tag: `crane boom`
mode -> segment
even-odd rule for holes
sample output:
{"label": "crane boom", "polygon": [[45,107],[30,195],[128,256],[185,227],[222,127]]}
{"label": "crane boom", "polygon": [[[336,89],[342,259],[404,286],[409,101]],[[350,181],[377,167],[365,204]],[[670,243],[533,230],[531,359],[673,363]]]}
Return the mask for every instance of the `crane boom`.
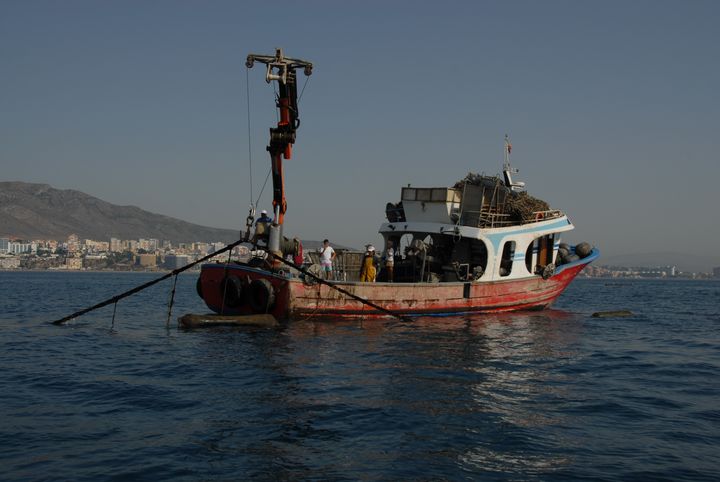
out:
{"label": "crane boom", "polygon": [[251,54],[247,57],[246,66],[251,69],[256,61],[266,65],[266,82],[270,83],[274,81],[278,81],[278,93],[276,101],[276,105],[279,110],[279,120],[276,128],[270,127],[270,141],[267,149],[271,157],[273,185],[273,207],[275,214],[275,220],[278,225],[282,225],[287,207],[287,202],[285,196],[283,168],[283,159],[290,159],[292,155],[292,145],[295,141],[296,133],[300,123],[298,113],[296,68],[303,68],[305,75],[309,76],[312,72],[312,63],[303,60],[285,57],[281,49],[276,49],[276,56],[271,56]]}
{"label": "crane boom", "polygon": [[282,50],[278,47],[274,56],[250,54],[247,58],[246,66],[251,69],[256,61],[266,65],[266,82],[270,83],[274,81],[278,82],[278,92],[276,100],[276,106],[279,111],[279,120],[276,127],[270,127],[270,141],[267,148],[271,158],[271,167],[273,187],[273,203],[274,219],[269,229],[268,248],[270,252],[281,256],[280,245],[284,215],[287,210],[287,202],[285,196],[283,165],[283,159],[290,159],[292,155],[292,146],[295,142],[296,132],[300,123],[298,114],[297,93],[297,80],[296,69],[302,68],[306,76],[311,75],[313,64],[303,60],[285,57]]}

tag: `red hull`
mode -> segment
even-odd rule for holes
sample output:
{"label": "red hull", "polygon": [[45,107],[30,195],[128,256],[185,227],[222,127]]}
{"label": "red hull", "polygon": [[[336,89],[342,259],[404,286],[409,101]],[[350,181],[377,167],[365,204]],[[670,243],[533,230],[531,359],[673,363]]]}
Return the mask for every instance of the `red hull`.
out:
{"label": "red hull", "polygon": [[[587,259],[564,267],[546,281],[537,276],[518,280],[473,283],[469,282],[419,283],[379,283],[337,282],[338,286],[357,296],[370,301],[390,311],[411,316],[443,315],[537,309],[543,309],[552,303],[575,277],[592,259]],[[209,308],[217,313],[232,315],[257,313],[259,309],[251,309],[247,287],[253,280],[266,279],[272,286],[276,300],[267,311],[279,319],[287,320],[309,318],[386,317],[387,315],[345,295],[326,285],[305,285],[301,279],[290,279],[243,265],[208,264],[203,266],[200,279],[201,295]],[[222,281],[229,275],[235,275],[244,287],[240,301],[232,307],[223,304]]]}

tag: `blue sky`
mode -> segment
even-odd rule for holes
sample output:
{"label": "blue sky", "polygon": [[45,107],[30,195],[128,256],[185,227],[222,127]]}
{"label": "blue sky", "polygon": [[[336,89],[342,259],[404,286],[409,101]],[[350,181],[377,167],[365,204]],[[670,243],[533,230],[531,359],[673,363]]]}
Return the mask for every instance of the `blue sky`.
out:
{"label": "blue sky", "polygon": [[[243,225],[250,199],[249,151],[253,162],[253,191],[257,197],[270,165],[265,147],[275,116],[272,89],[265,84],[261,67],[250,70],[250,147],[248,141],[245,56],[249,53],[269,53],[282,46],[287,55],[313,61],[315,68],[300,103],[301,124],[293,158],[286,163],[288,209],[285,234],[355,246],[378,241],[377,230],[387,201],[397,201],[402,185],[449,186],[470,171],[500,172],[504,133],[511,134],[514,163],[532,194],[567,212],[577,227],[568,240],[589,240],[609,255],[647,251],[712,252],[720,234],[718,207],[720,86],[720,3],[708,1],[562,2],[382,2],[16,1],[0,0],[0,179],[48,183],[56,187],[80,190],[117,204],[129,204],[208,226],[238,228]],[[259,207],[270,207],[269,186]]]}

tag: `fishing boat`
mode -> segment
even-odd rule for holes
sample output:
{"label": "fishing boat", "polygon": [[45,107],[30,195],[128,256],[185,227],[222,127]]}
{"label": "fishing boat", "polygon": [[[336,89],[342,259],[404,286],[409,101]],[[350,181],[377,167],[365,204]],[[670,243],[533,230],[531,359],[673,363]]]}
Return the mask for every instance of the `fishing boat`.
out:
{"label": "fishing boat", "polygon": [[492,176],[470,174],[451,187],[401,187],[399,201],[387,203],[384,221],[378,229],[385,246],[394,246],[395,257],[391,281],[382,264],[375,282],[359,281],[359,262],[350,270],[346,263],[334,281],[325,280],[313,254],[310,263],[300,240],[284,237],[282,229],[287,206],[284,189],[283,160],[290,159],[299,124],[297,98],[297,69],[311,76],[313,66],[310,62],[286,57],[279,48],[274,55],[248,55],[246,66],[251,69],[256,62],[266,65],[266,82],[277,82],[278,125],[270,129],[269,151],[273,184],[273,219],[256,224],[252,206],[247,220],[246,241],[262,254],[246,260],[203,264],[197,284],[198,293],[212,311],[221,315],[269,313],[282,320],[330,317],[436,316],[520,310],[537,310],[549,307],[583,268],[599,256],[598,250],[587,243],[570,246],[561,242],[561,235],[575,228],[566,214],[529,195],[524,183],[512,180],[517,171],[510,164],[511,146],[509,138],[505,138],[502,175]]}

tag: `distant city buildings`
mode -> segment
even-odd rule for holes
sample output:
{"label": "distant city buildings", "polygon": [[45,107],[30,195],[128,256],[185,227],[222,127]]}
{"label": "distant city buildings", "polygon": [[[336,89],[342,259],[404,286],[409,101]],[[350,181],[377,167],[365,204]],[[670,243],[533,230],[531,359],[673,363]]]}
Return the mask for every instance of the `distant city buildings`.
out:
{"label": "distant city buildings", "polygon": [[148,239],[140,238],[138,241],[138,249],[141,249],[147,252],[154,252],[159,249],[159,241],[156,239]]}
{"label": "distant city buildings", "polygon": [[[154,238],[140,238],[136,240],[127,240],[111,236],[108,241],[82,239],[76,234],[71,234],[66,240],[35,240],[29,241],[10,237],[0,238],[0,269],[48,269],[71,270],[92,269],[137,270],[176,269],[222,249],[227,245],[223,242],[212,242],[198,241],[191,243],[178,243],[176,247],[170,240],[161,240]],[[232,254],[236,259],[248,255],[249,251],[247,247],[239,246],[233,249]],[[228,259],[224,253],[224,262]]]}
{"label": "distant city buildings", "polygon": [[16,269],[20,268],[20,257],[0,257],[0,269]]}
{"label": "distant city buildings", "polygon": [[87,253],[92,254],[104,252],[108,252],[110,248],[108,242],[97,241],[85,239],[82,245],[84,247],[83,251]]}
{"label": "distant city buildings", "polygon": [[118,253],[119,252],[123,252],[123,243],[121,239],[112,237],[110,238],[109,247],[110,251]]}
{"label": "distant city buildings", "polygon": [[603,266],[588,265],[582,272],[582,276],[586,277],[609,278],[653,278],[657,279],[676,278],[681,278],[698,279],[711,277],[711,273],[680,272],[675,266],[641,267]]}
{"label": "distant city buildings", "polygon": [[68,236],[66,245],[67,249],[68,254],[73,254],[79,251],[80,247],[79,239],[77,235],[76,234],[72,234]]}
{"label": "distant city buildings", "polygon": [[65,259],[65,269],[70,270],[81,270],[83,267],[83,259],[80,257],[69,257]]}
{"label": "distant city buildings", "polygon": [[173,270],[183,267],[191,262],[190,256],[186,255],[177,255],[171,254],[165,256],[164,261],[164,266],[166,269]]}
{"label": "distant city buildings", "polygon": [[[8,237],[0,238],[0,269],[48,269],[71,270],[91,269],[98,270],[140,270],[177,269],[226,247],[226,243],[217,241],[213,242],[199,241],[174,245],[170,240],[159,240],[155,238],[141,238],[133,241],[110,236],[108,241],[81,239],[76,234],[72,234],[65,240],[25,240]],[[688,278],[693,279],[720,278],[720,267],[712,268],[712,272],[704,273],[689,273],[679,271],[676,266],[642,267],[632,267],[589,265],[580,274],[584,277],[620,278]],[[232,250],[231,257],[235,259],[245,259],[251,254],[247,246],[237,246]],[[222,253],[216,257],[210,258],[208,262],[228,262],[228,253]]]}
{"label": "distant city buildings", "polygon": [[157,266],[157,261],[158,257],[154,254],[138,254],[135,258],[135,263],[140,266],[145,267],[153,267]]}
{"label": "distant city buildings", "polygon": [[34,253],[37,249],[37,245],[34,243],[23,241],[9,241],[7,244],[7,249],[6,253],[16,255],[30,253]]}

